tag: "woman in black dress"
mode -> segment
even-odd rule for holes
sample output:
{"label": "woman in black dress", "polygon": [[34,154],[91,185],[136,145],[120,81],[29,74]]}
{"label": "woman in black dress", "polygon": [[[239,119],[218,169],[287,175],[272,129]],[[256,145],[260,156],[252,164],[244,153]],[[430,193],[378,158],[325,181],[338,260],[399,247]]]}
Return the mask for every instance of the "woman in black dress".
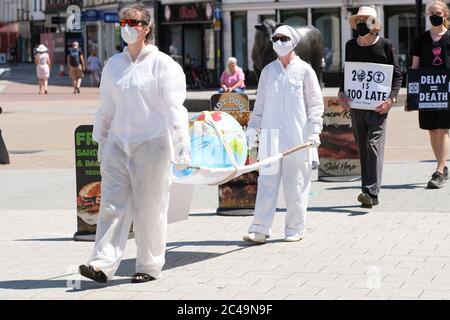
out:
{"label": "woman in black dress", "polygon": [[[411,51],[412,59],[412,69],[423,68],[433,69],[440,68],[445,69],[450,67],[446,62],[446,53],[450,56],[450,31],[448,31],[448,26],[449,8],[443,1],[434,1],[427,7],[427,14],[432,25],[430,29],[416,37]],[[419,110],[419,122],[420,128],[429,131],[431,146],[437,162],[437,167],[431,178],[428,182],[428,188],[441,188],[448,177],[448,169],[446,163],[449,153],[449,139],[450,117],[450,112],[448,109],[435,111],[427,110],[423,111]],[[404,107],[408,112],[408,106]]]}

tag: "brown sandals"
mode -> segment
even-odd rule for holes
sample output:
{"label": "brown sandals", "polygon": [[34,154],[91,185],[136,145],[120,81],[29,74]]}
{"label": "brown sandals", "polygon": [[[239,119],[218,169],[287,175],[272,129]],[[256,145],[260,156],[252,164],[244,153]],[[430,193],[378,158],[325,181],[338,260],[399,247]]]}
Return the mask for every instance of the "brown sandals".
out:
{"label": "brown sandals", "polygon": [[100,283],[106,283],[107,281],[107,276],[100,270],[95,270],[95,267],[91,265],[80,265],[79,268],[79,273],[83,276],[90,279]]}

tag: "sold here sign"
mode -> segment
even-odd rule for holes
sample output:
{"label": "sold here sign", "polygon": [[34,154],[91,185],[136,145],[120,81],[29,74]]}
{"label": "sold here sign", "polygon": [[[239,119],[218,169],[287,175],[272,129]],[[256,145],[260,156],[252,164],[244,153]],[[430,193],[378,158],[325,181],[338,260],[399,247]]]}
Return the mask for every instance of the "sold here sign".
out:
{"label": "sold here sign", "polygon": [[389,97],[391,90],[393,70],[393,65],[359,62],[345,62],[344,73],[344,87],[346,95],[352,100],[349,103],[352,108],[358,109],[373,110]]}

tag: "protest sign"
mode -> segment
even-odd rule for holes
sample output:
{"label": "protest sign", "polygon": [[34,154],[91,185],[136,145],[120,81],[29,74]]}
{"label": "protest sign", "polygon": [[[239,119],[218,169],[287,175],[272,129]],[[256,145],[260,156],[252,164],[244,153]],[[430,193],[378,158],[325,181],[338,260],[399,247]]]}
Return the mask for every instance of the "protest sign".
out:
{"label": "protest sign", "polygon": [[448,109],[450,85],[447,69],[410,69],[408,72],[407,99],[407,105],[409,110],[443,110]]}
{"label": "protest sign", "polygon": [[393,70],[393,66],[391,65],[361,62],[345,62],[344,77],[344,89],[346,94],[351,100],[349,104],[352,108],[358,109],[373,110],[389,97],[391,90]]}

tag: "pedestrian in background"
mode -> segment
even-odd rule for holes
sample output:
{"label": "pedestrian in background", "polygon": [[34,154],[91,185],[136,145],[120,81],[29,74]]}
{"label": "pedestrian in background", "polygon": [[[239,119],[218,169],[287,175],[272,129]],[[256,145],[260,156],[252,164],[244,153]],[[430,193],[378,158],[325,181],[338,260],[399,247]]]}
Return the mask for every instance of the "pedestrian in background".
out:
{"label": "pedestrian in background", "polygon": [[[419,35],[415,39],[411,48],[412,64],[411,69],[421,68],[449,70],[450,66],[447,62],[446,57],[450,56],[449,39],[450,41],[450,32],[448,29],[449,8],[443,1],[432,1],[427,8],[427,14],[432,25],[430,29]],[[443,110],[418,110],[419,122],[419,127],[424,130],[428,130],[432,149],[437,163],[436,169],[428,182],[427,187],[431,189],[442,188],[449,175],[446,163],[449,153],[450,109]],[[405,110],[409,111],[406,105]]]}
{"label": "pedestrian in background", "polygon": [[48,80],[50,76],[50,72],[51,64],[50,58],[47,52],[48,50],[46,46],[41,43],[36,50],[35,62],[37,78],[39,82],[39,94],[41,94],[43,87],[46,95],[48,92]]}
{"label": "pedestrian in background", "polygon": [[245,82],[244,84],[245,76],[243,71],[237,64],[237,60],[234,56],[227,59],[227,65],[225,70],[221,74],[220,82],[221,88],[219,89],[219,93],[230,92],[243,93],[245,89]]}
{"label": "pedestrian in background", "polygon": [[386,122],[389,110],[396,101],[402,82],[402,75],[396,59],[391,41],[379,36],[378,33],[381,29],[381,24],[377,18],[377,12],[373,7],[361,6],[355,15],[349,17],[350,26],[358,32],[357,38],[351,39],[346,43],[345,56],[345,62],[362,62],[393,65],[393,74],[390,95],[374,110],[369,110],[350,108],[350,101],[344,90],[344,76],[342,79],[338,95],[340,104],[345,109],[351,109],[351,119],[354,136],[358,146],[360,159],[362,182],[361,188],[362,192],[357,199],[364,208],[371,208],[379,203],[378,197],[380,190],[384,158],[384,153]]}
{"label": "pedestrian in background", "polygon": [[80,93],[80,88],[82,79],[84,75],[85,67],[85,63],[83,55],[80,50],[78,42],[74,41],[71,47],[67,56],[67,63],[69,67],[69,76],[71,77],[74,91],[73,94]]}
{"label": "pedestrian in background", "polygon": [[165,259],[167,232],[167,214],[169,198],[171,162],[183,167],[188,165],[190,158],[190,141],[188,125],[188,113],[183,104],[186,97],[186,80],[182,68],[169,56],[150,43],[153,26],[148,8],[139,4],[130,4],[120,12],[121,37],[128,44],[123,52],[109,58],[103,70],[100,88],[101,105],[96,114],[92,138],[99,143],[99,159],[102,179],[101,190],[102,195],[94,250],[86,265],[81,265],[79,270],[82,275],[99,282],[105,282],[113,277],[123,256],[132,222],[137,246],[136,272],[132,277],[132,282],[145,282],[160,278]]}
{"label": "pedestrian in background", "polygon": [[100,60],[97,56],[96,50],[92,50],[91,55],[88,57],[87,62],[87,69],[90,77],[90,81],[91,87],[95,87],[94,86],[98,87],[100,83],[100,74],[102,66]]}

